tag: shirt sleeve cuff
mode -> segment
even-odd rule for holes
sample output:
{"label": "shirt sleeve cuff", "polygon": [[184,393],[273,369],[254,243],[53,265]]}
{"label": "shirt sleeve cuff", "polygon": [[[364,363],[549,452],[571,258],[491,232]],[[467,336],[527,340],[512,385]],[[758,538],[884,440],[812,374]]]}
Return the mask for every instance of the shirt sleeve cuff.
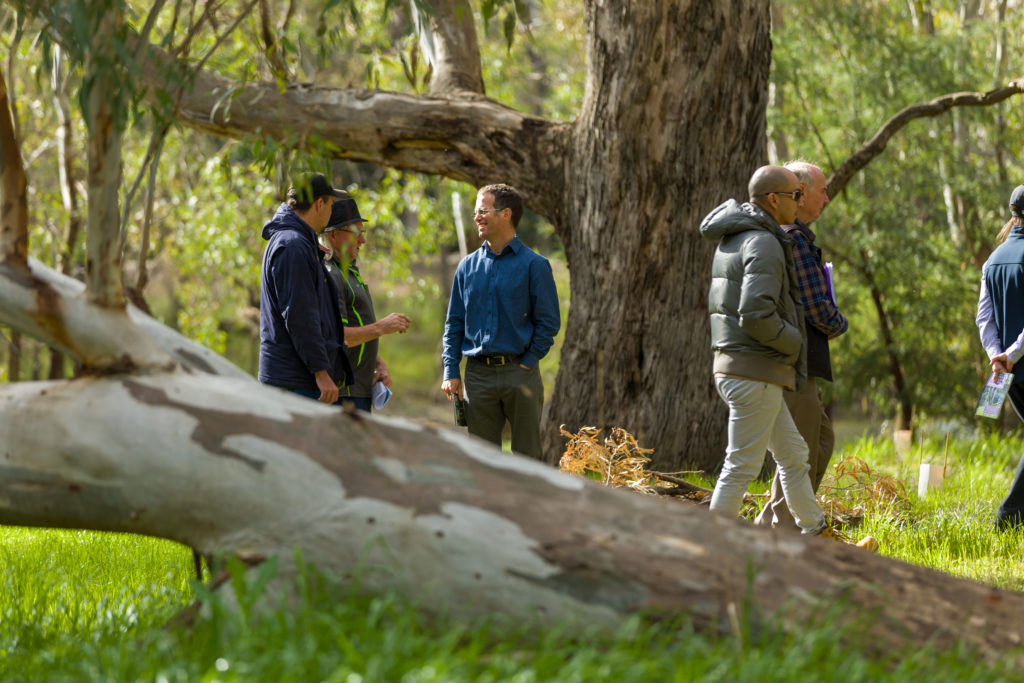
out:
{"label": "shirt sleeve cuff", "polygon": [[1021,358],[1024,357],[1024,346],[1011,345],[1011,346],[1006,352],[1009,359],[1015,366]]}
{"label": "shirt sleeve cuff", "polygon": [[523,355],[520,359],[519,363],[532,369],[536,366],[540,359],[533,353],[528,353]]}
{"label": "shirt sleeve cuff", "polygon": [[460,373],[458,365],[451,366],[445,365],[444,369],[444,373],[443,380],[454,379],[461,379]]}

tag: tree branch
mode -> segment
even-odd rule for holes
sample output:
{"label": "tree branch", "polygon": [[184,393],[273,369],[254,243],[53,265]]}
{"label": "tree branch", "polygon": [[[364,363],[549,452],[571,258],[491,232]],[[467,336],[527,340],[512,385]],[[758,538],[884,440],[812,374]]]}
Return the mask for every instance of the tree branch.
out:
{"label": "tree branch", "polygon": [[167,369],[176,364],[191,370],[253,381],[250,376],[217,354],[161,324],[130,304],[126,310],[105,308],[92,303],[84,296],[85,286],[80,282],[30,258],[27,269],[0,263],[0,323],[25,333],[62,352],[94,374],[127,371],[137,369]]}
{"label": "tree branch", "polygon": [[116,95],[121,90],[115,48],[123,18],[121,12],[113,9],[96,18],[93,41],[86,50],[85,75],[88,91],[85,97],[86,122],[89,129],[88,156],[88,210],[86,222],[87,292],[91,300],[104,307],[119,308],[125,306],[122,289],[118,210],[118,198],[122,169],[121,144],[123,125]]}
{"label": "tree branch", "polygon": [[902,128],[914,119],[925,117],[934,117],[942,114],[954,107],[965,106],[986,106],[998,103],[1010,97],[1024,92],[1024,78],[1013,80],[1008,85],[984,93],[978,92],[964,92],[948,94],[934,99],[926,103],[908,106],[889,119],[875,135],[857,151],[846,159],[839,168],[833,172],[828,181],[828,195],[834,197],[843,190],[853,176],[884,151],[889,140]]}
{"label": "tree branch", "polygon": [[412,3],[422,50],[433,67],[430,91],[432,95],[454,94],[460,92],[470,92],[480,94],[485,92],[482,74],[479,48],[472,7],[467,0],[429,0],[430,13],[417,8],[417,3]]}
{"label": "tree branch", "polygon": [[[299,149],[314,149],[332,157],[369,162],[398,169],[448,177],[477,186],[493,182],[506,182],[516,185],[533,211],[551,217],[558,209],[549,178],[563,178],[574,124],[521,113],[481,96],[427,97],[351,88],[326,88],[304,85],[289,86],[283,93],[272,83],[240,83],[203,69],[194,70],[193,86],[182,98],[178,118],[186,125],[223,136],[241,138],[258,133]],[[146,79],[161,83],[160,75],[183,64],[152,43],[139,53]],[[61,41],[65,29],[48,4],[38,0],[30,3],[32,11],[48,17],[55,40]]]}
{"label": "tree branch", "polygon": [[271,24],[270,9],[267,0],[259,0],[259,10],[261,37],[264,43],[264,54],[272,76],[282,86],[290,81],[288,71],[280,51],[277,36]]}
{"label": "tree branch", "polygon": [[510,182],[524,192],[531,209],[548,216],[555,207],[542,204],[544,197],[552,195],[548,186],[537,184],[551,173],[537,172],[537,166],[563,166],[566,158],[571,125],[521,113],[484,98],[425,97],[386,92],[293,85],[284,92],[269,84],[239,84],[205,71],[197,73],[194,88],[183,97],[179,118],[184,124],[220,135],[241,138],[256,131],[298,148],[317,149],[332,157],[366,161],[405,170],[441,175],[478,186],[491,182]]}

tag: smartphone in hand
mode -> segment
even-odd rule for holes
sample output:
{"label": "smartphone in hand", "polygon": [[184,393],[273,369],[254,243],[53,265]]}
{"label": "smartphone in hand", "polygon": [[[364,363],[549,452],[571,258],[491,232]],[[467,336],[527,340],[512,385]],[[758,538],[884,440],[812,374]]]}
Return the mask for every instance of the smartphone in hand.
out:
{"label": "smartphone in hand", "polygon": [[466,404],[465,400],[454,396],[453,400],[455,423],[457,426],[464,427],[468,426],[466,418]]}

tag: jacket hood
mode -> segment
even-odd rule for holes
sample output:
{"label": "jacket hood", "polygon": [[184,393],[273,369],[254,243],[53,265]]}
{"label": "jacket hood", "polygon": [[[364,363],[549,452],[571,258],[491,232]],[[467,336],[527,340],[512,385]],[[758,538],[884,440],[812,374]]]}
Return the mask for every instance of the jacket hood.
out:
{"label": "jacket hood", "polygon": [[739,204],[735,199],[730,199],[716,208],[705,217],[700,226],[700,232],[706,238],[713,241],[719,240],[725,236],[754,229],[765,230],[774,234],[783,239],[789,240],[773,217],[761,208],[750,203]]}
{"label": "jacket hood", "polygon": [[312,228],[299,217],[292,208],[283,202],[278,208],[274,216],[264,224],[262,232],[263,239],[268,240],[276,233],[287,230],[296,231],[310,239],[314,242],[317,242],[315,233]]}

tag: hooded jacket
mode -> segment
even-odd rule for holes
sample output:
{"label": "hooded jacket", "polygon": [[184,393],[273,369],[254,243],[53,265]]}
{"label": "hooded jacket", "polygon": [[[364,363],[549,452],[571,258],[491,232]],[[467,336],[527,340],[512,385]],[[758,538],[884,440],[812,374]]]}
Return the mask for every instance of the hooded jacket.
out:
{"label": "hooded jacket", "polygon": [[262,235],[268,242],[263,258],[261,276],[259,380],[263,383],[290,389],[317,389],[314,373],[326,369],[334,381],[340,384],[351,384],[352,374],[343,346],[343,334],[336,287],[324,268],[315,233],[287,204],[281,204],[273,218],[264,225]]}
{"label": "hooded jacket", "polygon": [[715,373],[769,382],[791,389],[802,386],[806,377],[806,349],[802,298],[796,278],[791,245],[792,241],[771,215],[756,205],[729,200],[712,211],[701,224],[700,231],[705,238],[719,241],[712,263],[712,277],[708,300]]}

